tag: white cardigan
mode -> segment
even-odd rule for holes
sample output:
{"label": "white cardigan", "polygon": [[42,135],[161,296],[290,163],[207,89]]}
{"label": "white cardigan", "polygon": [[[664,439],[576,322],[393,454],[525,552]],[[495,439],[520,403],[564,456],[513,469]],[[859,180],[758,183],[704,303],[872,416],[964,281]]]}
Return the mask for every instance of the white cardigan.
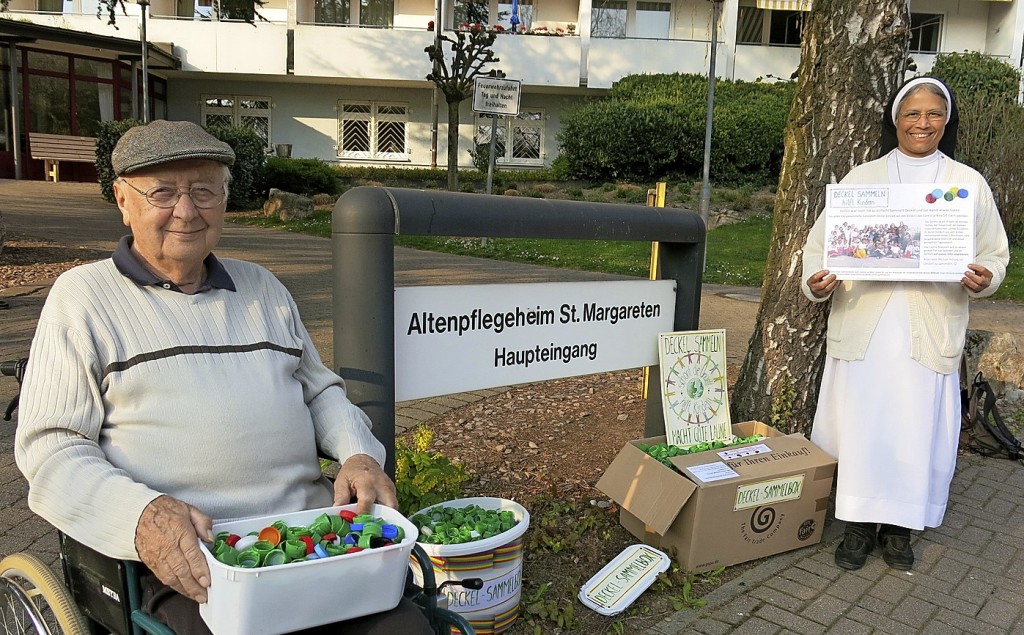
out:
{"label": "white cardigan", "polygon": [[[975,294],[956,282],[904,282],[909,308],[912,338],[911,357],[929,369],[944,375],[956,372],[965,341],[968,318],[968,297],[984,297],[995,293],[1005,276],[1009,257],[1008,240],[990,188],[984,178],[976,170],[946,157],[945,168],[936,181],[961,184],[977,194],[975,225],[975,263],[986,267],[993,275],[991,286]],[[861,360],[895,285],[887,281],[842,281],[833,293],[827,333],[827,354],[838,359]],[[803,270],[801,286],[805,295],[813,302],[823,302],[829,298],[815,298],[807,284],[807,279],[821,269],[825,237],[824,214],[820,214],[811,230],[803,250]],[[841,181],[845,184],[888,183],[887,156],[856,167]]]}

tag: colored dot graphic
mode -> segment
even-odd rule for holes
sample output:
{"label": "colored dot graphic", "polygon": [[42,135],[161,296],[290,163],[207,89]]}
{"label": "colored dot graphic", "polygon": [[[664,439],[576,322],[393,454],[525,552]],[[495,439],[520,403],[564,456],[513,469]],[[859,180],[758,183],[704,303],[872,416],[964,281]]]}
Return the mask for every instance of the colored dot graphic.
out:
{"label": "colored dot graphic", "polygon": [[939,187],[926,194],[925,199],[927,203],[931,204],[940,200],[951,201],[957,198],[965,199],[970,195],[967,189],[954,186],[944,193]]}

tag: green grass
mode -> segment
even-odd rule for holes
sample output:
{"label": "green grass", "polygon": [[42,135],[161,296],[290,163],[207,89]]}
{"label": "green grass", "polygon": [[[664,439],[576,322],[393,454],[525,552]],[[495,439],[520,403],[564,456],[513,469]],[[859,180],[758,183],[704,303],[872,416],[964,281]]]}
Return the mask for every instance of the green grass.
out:
{"label": "green grass", "polygon": [[[648,273],[651,245],[647,242],[625,241],[599,241],[490,238],[484,246],[480,239],[401,235],[395,237],[395,245],[410,248],[509,261],[531,263],[554,267],[646,277]],[[740,286],[761,286],[768,256],[772,223],[770,215],[756,215],[743,222],[719,227],[708,233],[706,270],[703,279],[704,283]],[[292,231],[325,237],[330,237],[331,211],[320,211],[308,218],[287,223],[261,216],[235,216],[234,221],[258,226],[283,228]],[[993,299],[1024,303],[1024,266],[1011,249],[1011,259],[1006,278]]]}
{"label": "green grass", "polygon": [[[453,238],[412,235],[395,236],[395,244],[402,247],[564,268],[644,277],[648,275],[651,246],[650,242],[491,238],[483,245],[481,240],[473,238]],[[708,233],[708,260],[704,281],[708,283],[748,286],[761,285],[771,229],[770,216],[757,216],[746,222],[722,227]],[[331,211],[320,211],[305,219],[284,223],[276,219],[260,216],[234,217],[234,221],[258,226],[283,228],[292,231],[325,237],[330,237]]]}
{"label": "green grass", "polygon": [[1003,300],[1017,302],[1024,302],[1024,267],[1019,258],[1021,254],[1019,249],[1011,248],[1011,254],[1006,276],[1000,287],[992,297],[998,300]]}

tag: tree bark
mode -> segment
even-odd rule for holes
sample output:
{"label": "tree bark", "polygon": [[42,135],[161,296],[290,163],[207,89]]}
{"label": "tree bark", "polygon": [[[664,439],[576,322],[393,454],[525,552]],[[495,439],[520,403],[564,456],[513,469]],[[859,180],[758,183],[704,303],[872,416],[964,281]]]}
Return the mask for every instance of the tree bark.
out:
{"label": "tree bark", "polygon": [[839,181],[856,165],[877,157],[884,105],[904,77],[909,43],[909,0],[831,0],[816,2],[805,26],[797,92],[785,131],[785,151],[774,212],[771,249],[766,265],[756,325],[732,397],[732,420],[765,420],[785,432],[810,433],[824,364],[828,303],[813,304],[801,293],[802,248],[810,228],[824,206],[826,184]]}
{"label": "tree bark", "polygon": [[448,178],[447,183],[448,191],[454,192],[458,190],[458,167],[459,145],[460,107],[460,101],[448,101],[447,150],[447,164],[448,168],[447,173]]}

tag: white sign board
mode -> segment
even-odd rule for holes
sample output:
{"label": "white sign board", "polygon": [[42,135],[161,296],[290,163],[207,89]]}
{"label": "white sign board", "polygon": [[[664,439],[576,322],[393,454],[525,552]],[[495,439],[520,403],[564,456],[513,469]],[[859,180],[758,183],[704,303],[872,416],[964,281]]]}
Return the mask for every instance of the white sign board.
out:
{"label": "white sign board", "polygon": [[959,282],[974,257],[975,210],[978,193],[956,184],[889,184],[827,185],[825,215],[825,243],[823,253],[823,267],[842,280],[939,281]]}
{"label": "white sign board", "polygon": [[404,401],[438,395],[644,366],[658,363],[658,334],[671,329],[674,323],[675,280],[586,282],[405,287],[395,289],[396,401]]}
{"label": "white sign board", "polygon": [[473,111],[479,113],[485,113],[504,116],[515,116],[519,115],[521,88],[521,81],[504,79],[477,77],[474,81],[474,92]]}

